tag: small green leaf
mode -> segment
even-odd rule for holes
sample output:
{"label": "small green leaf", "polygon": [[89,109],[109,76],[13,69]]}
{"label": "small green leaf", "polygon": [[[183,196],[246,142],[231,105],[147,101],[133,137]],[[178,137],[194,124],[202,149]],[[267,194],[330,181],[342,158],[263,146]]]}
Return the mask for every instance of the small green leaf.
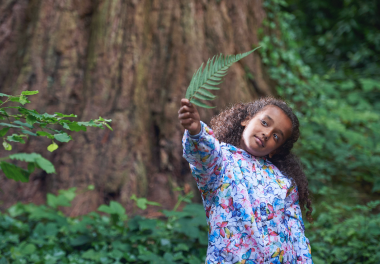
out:
{"label": "small green leaf", "polygon": [[40,92],[37,90],[35,91],[24,91],[20,94],[25,95],[32,95],[37,94]]}
{"label": "small green leaf", "polygon": [[56,148],[57,150],[59,146],[54,142],[48,146],[47,149],[48,151],[52,152],[56,150]]}
{"label": "small green leaf", "polygon": [[37,120],[37,118],[35,116],[31,115],[27,115],[26,120],[26,121],[29,125],[33,125]]}
{"label": "small green leaf", "polygon": [[66,115],[61,113],[55,112],[56,116],[63,117],[76,117],[78,116],[74,114]]}
{"label": "small green leaf", "polygon": [[50,139],[52,139],[55,137],[53,135],[47,132],[43,131],[37,131],[37,135],[40,136],[46,136]]}
{"label": "small green leaf", "polygon": [[26,130],[21,130],[22,133],[27,134],[33,136],[38,136],[38,135],[30,131]]}
{"label": "small green leaf", "polygon": [[86,188],[88,188],[88,190],[94,190],[95,188],[95,186],[94,185],[90,185]]}
{"label": "small green leaf", "polygon": [[6,127],[0,130],[0,135],[1,137],[5,136],[8,131],[10,128],[11,127]]}
{"label": "small green leaf", "polygon": [[34,127],[28,123],[24,123],[20,121],[17,120],[17,121],[12,122],[14,123],[28,128],[33,129]]}
{"label": "small green leaf", "polygon": [[103,124],[112,131],[113,131],[112,127],[108,124],[106,123]]}
{"label": "small green leaf", "polygon": [[34,153],[29,153],[31,154],[25,153],[16,153],[18,154],[13,154],[9,156],[9,158],[18,160],[22,161],[31,162],[36,162],[39,167],[48,173],[55,173],[55,169],[53,164],[49,161],[41,156],[40,154]]}
{"label": "small green leaf", "polygon": [[68,142],[72,139],[71,138],[67,133],[62,133],[60,134],[56,134],[55,133],[54,138],[57,140],[61,142]]}
{"label": "small green leaf", "polygon": [[10,101],[15,102],[19,102],[20,97],[12,96],[10,97]]}
{"label": "small green leaf", "polygon": [[17,128],[23,128],[20,126],[18,126],[6,123],[0,123],[0,126],[3,126]]}
{"label": "small green leaf", "polygon": [[0,162],[0,166],[7,178],[12,179],[16,181],[27,182],[29,181],[29,177],[30,173],[27,171],[13,164],[6,162]]}
{"label": "small green leaf", "polygon": [[0,93],[0,96],[3,97],[9,97],[11,96],[3,93]]}
{"label": "small green leaf", "polygon": [[12,150],[12,146],[7,142],[4,140],[3,142],[3,146],[5,150],[9,151]]}
{"label": "small green leaf", "polygon": [[25,144],[25,142],[23,138],[17,134],[13,134],[12,136],[8,136],[7,139],[9,141],[14,142],[18,142],[24,144]]}
{"label": "small green leaf", "polygon": [[82,131],[86,131],[86,127],[85,126],[79,125],[75,122],[76,123],[70,123],[72,124],[67,123],[63,123],[63,127],[66,129],[77,132]]}
{"label": "small green leaf", "polygon": [[30,102],[27,98],[26,96],[22,95],[19,97],[19,103],[21,103],[23,105],[27,104],[25,103],[30,103]]}

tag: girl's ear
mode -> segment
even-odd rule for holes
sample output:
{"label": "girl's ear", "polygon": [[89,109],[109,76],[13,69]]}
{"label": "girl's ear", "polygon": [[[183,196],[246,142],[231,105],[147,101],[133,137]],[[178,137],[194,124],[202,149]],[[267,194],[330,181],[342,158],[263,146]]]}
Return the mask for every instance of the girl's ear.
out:
{"label": "girl's ear", "polygon": [[245,125],[246,127],[249,122],[250,118],[248,116],[248,118],[241,122],[241,125],[245,127]]}

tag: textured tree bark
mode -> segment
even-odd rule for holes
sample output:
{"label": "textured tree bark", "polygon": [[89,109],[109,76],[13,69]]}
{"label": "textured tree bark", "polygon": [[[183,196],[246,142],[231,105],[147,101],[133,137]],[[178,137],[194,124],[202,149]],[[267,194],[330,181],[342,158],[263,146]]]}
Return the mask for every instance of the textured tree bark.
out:
{"label": "textured tree bark", "polygon": [[[49,142],[33,138],[13,151],[38,152],[55,163],[57,174],[34,173],[29,183],[16,183],[0,176],[2,208],[8,207],[17,201],[42,203],[47,193],[74,186],[84,190],[89,184],[94,184],[96,190],[80,193],[71,208],[64,210],[71,215],[83,214],[96,209],[100,204],[112,199],[119,200],[130,212],[133,206],[129,197],[133,194],[160,202],[167,208],[171,208],[175,200],[174,187],[190,182],[195,189],[186,161],[182,157],[181,139],[183,132],[177,120],[179,101],[184,95],[192,75],[202,62],[219,53],[232,54],[246,52],[258,44],[258,31],[265,16],[261,1],[255,0],[236,1],[176,0],[60,0],[5,0],[0,3],[0,88],[2,92],[15,94],[23,90],[40,90],[39,94],[30,98],[32,102],[27,107],[50,113],[57,112],[77,114],[80,121],[102,117],[111,119],[114,131],[91,129],[87,132],[73,133],[74,141],[64,144],[55,152],[49,153],[46,149]],[[218,107],[213,110],[200,110],[202,119],[207,122],[222,109],[233,103],[251,100],[259,96],[272,94],[273,90],[262,66],[257,52],[232,66],[213,104]],[[247,72],[253,74],[254,81],[247,79]],[[1,151],[2,156],[9,154]]]}

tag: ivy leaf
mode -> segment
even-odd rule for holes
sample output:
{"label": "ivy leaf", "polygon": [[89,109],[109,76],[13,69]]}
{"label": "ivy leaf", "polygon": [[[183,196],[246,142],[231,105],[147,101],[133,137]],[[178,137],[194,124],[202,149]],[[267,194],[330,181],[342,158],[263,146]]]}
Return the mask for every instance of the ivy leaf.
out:
{"label": "ivy leaf", "polygon": [[60,134],[56,134],[55,133],[54,138],[57,140],[61,142],[68,142],[72,139],[71,138],[67,133],[62,133]]}
{"label": "ivy leaf", "polygon": [[216,97],[210,92],[207,90],[220,90],[216,86],[223,82],[222,78],[226,75],[229,68],[232,64],[247,56],[253,52],[260,47],[257,48],[245,53],[234,55],[229,55],[225,56],[221,54],[208,60],[206,65],[203,70],[203,63],[200,67],[194,74],[187,89],[185,97],[192,103],[198,106],[206,108],[214,108],[197,100],[197,99],[206,100],[212,100]]}
{"label": "ivy leaf", "polygon": [[8,151],[12,150],[12,146],[8,143],[9,142],[3,141],[3,145],[4,149]]}
{"label": "ivy leaf", "polygon": [[15,181],[28,182],[30,173],[26,170],[22,169],[22,168],[10,163],[6,162],[0,162],[0,166],[6,177],[10,179],[14,179]]}
{"label": "ivy leaf", "polygon": [[6,127],[0,130],[0,135],[1,137],[5,136],[8,131],[10,128],[11,127]]}
{"label": "ivy leaf", "polygon": [[48,151],[52,152],[56,150],[56,148],[57,150],[59,146],[54,142],[48,146],[47,149]]}
{"label": "ivy leaf", "polygon": [[35,91],[24,91],[20,94],[23,95],[32,95],[37,94],[40,92],[37,90]]}

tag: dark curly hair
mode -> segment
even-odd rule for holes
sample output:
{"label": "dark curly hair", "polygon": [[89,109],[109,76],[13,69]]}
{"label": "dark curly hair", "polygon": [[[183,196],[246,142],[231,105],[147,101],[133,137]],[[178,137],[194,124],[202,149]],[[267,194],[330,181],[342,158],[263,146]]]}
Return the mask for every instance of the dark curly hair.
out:
{"label": "dark curly hair", "polygon": [[284,101],[270,97],[266,97],[249,103],[242,103],[236,104],[211,119],[211,128],[213,129],[215,137],[220,141],[239,147],[242,135],[245,127],[241,125],[241,122],[247,119],[250,119],[263,109],[265,107],[271,105],[278,107],[288,116],[292,123],[292,132],[290,137],[280,146],[272,157],[266,156],[266,158],[276,166],[283,174],[288,176],[291,180],[293,185],[298,186],[299,199],[301,210],[307,209],[306,216],[309,222],[312,222],[311,214],[313,210],[309,194],[307,178],[302,169],[301,164],[297,156],[291,152],[294,144],[300,136],[299,123],[298,119],[289,106]]}

